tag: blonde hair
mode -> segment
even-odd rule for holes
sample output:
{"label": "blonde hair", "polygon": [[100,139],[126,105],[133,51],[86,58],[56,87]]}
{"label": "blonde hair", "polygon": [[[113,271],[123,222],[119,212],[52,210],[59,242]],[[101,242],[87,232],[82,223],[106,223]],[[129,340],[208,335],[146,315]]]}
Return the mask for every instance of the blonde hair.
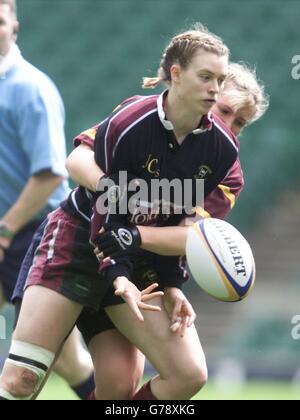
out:
{"label": "blonde hair", "polygon": [[17,9],[16,0],[0,0],[0,5],[6,5],[10,6],[11,11],[16,17],[17,15]]}
{"label": "blonde hair", "polygon": [[189,65],[196,52],[201,49],[207,52],[211,52],[219,56],[229,56],[229,49],[223,42],[221,38],[211,33],[206,27],[199,23],[197,23],[189,30],[179,34],[174,37],[166,48],[162,57],[158,71],[157,77],[149,78],[143,78],[143,88],[154,88],[163,82],[169,85],[171,81],[171,74],[170,70],[173,64],[179,64],[182,68],[186,69]]}
{"label": "blonde hair", "polygon": [[248,121],[247,126],[262,117],[269,107],[269,97],[265,92],[264,85],[257,77],[255,69],[252,69],[244,63],[240,62],[241,63],[230,63],[228,73],[221,94],[222,96],[226,96],[229,100],[234,112],[236,112],[242,108],[246,108],[253,111],[253,117]]}

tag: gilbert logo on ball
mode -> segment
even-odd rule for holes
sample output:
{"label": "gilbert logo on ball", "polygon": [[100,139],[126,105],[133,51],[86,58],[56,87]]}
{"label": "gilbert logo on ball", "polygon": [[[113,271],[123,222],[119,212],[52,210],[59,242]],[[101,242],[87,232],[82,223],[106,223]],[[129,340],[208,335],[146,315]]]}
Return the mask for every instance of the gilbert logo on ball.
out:
{"label": "gilbert logo on ball", "polygon": [[250,292],[254,286],[256,273],[254,257],[250,246],[241,233],[229,223],[215,218],[200,220],[189,230],[186,248],[186,253],[189,269],[194,279],[197,283],[206,293],[219,300],[229,302],[235,302],[244,299]]}

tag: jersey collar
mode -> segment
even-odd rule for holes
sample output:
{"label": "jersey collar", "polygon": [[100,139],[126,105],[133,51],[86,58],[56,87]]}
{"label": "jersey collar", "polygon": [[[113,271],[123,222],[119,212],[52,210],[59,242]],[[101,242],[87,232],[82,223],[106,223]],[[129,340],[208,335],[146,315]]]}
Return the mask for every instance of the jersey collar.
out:
{"label": "jersey collar", "polygon": [[[166,115],[164,109],[164,104],[167,96],[168,90],[166,90],[158,97],[157,102],[158,114],[161,122],[166,130],[173,131],[174,131],[174,127],[171,121],[170,121],[166,119]],[[211,111],[209,113],[204,115],[201,120],[198,128],[192,131],[192,134],[197,135],[203,133],[212,129],[213,125],[213,119]]]}
{"label": "jersey collar", "polygon": [[165,129],[170,131],[174,131],[174,127],[171,121],[170,121],[166,119],[166,115],[164,109],[164,105],[168,92],[168,90],[165,90],[158,98],[157,102],[158,114],[161,122],[165,128]]}

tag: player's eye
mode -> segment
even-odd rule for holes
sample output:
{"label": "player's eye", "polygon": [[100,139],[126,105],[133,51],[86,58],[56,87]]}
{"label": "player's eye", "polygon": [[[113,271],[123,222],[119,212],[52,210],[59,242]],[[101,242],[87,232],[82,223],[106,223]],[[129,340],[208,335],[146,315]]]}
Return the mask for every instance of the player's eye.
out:
{"label": "player's eye", "polygon": [[221,108],[219,107],[220,112],[224,115],[229,115],[230,113],[230,111],[229,110],[225,108]]}
{"label": "player's eye", "polygon": [[205,82],[207,82],[211,80],[211,76],[207,75],[202,75],[198,76],[201,77],[199,78]]}
{"label": "player's eye", "polygon": [[235,123],[238,127],[243,128],[245,126],[246,122],[242,120],[237,120]]}

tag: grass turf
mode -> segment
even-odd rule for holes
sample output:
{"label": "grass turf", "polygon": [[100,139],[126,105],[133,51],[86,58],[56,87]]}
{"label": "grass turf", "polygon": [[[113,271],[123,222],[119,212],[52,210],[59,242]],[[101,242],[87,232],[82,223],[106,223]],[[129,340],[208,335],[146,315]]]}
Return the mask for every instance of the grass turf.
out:
{"label": "grass turf", "polygon": [[[257,382],[248,382],[240,387],[225,385],[221,387],[211,382],[206,386],[204,390],[197,395],[194,399],[197,400],[300,400],[300,386],[294,386],[288,383],[282,382],[265,382],[259,381]],[[63,380],[53,374],[39,397],[40,400],[75,400],[77,399],[73,392],[66,384]]]}

